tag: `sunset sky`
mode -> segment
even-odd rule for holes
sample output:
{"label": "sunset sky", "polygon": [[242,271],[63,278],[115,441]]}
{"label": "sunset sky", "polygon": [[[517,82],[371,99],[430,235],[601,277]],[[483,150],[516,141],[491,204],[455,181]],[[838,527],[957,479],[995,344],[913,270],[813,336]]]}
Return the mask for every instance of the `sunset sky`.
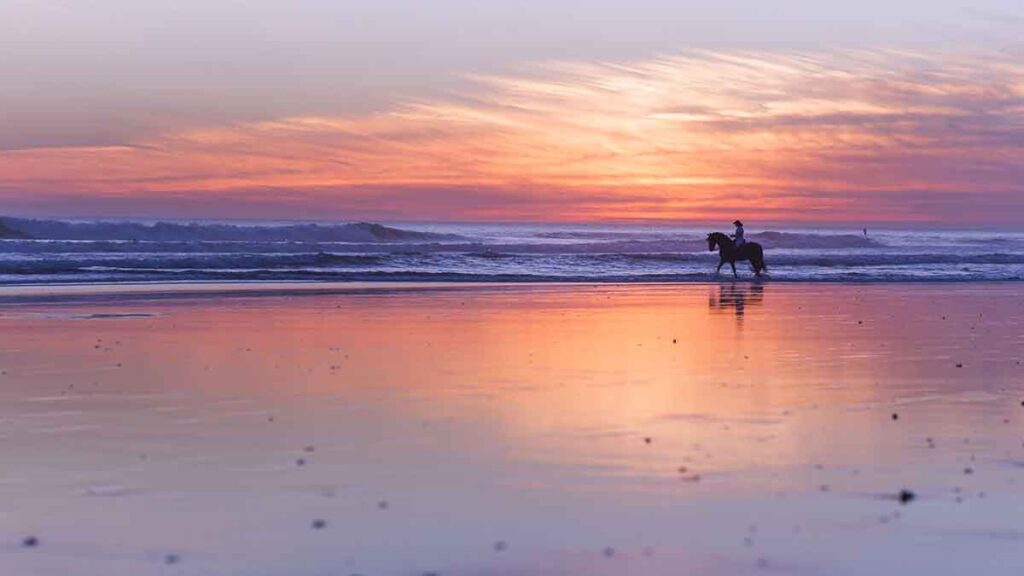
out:
{"label": "sunset sky", "polygon": [[454,0],[230,1],[0,0],[0,203],[3,216],[484,221],[750,220],[786,222],[886,223],[1016,227],[1024,223],[1024,8],[1018,1],[758,1]]}

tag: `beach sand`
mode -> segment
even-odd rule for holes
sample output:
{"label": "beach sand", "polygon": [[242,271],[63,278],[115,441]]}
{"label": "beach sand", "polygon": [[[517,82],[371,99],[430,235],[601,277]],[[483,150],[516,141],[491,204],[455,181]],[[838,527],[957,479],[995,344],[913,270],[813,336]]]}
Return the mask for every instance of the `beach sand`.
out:
{"label": "beach sand", "polygon": [[129,298],[109,289],[0,291],[0,575],[390,575],[947,574],[1020,574],[1024,566],[1024,298],[1018,284],[723,284],[703,285],[559,286],[262,287],[224,294],[224,287],[136,288]]}

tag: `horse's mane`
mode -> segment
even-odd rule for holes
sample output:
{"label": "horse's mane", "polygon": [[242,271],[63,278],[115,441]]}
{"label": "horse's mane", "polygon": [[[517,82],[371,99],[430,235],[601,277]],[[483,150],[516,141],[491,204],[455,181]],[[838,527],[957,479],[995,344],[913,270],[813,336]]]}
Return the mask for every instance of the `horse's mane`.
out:
{"label": "horse's mane", "polygon": [[723,242],[728,241],[729,245],[733,245],[734,243],[731,237],[721,232],[713,232],[708,234],[708,237],[716,240],[716,242]]}

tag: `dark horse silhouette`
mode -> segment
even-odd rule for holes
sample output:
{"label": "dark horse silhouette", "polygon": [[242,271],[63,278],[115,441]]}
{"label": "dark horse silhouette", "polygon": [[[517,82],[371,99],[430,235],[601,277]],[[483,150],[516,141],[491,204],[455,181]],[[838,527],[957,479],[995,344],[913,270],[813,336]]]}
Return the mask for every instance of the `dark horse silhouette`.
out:
{"label": "dark horse silhouette", "polygon": [[734,246],[733,240],[723,233],[714,232],[707,235],[707,239],[709,251],[713,251],[718,246],[720,261],[716,269],[716,273],[720,272],[721,267],[727,262],[731,265],[734,277],[738,277],[736,270],[735,262],[749,260],[756,276],[761,276],[761,272],[767,270],[761,245],[755,242],[745,242],[738,251]]}

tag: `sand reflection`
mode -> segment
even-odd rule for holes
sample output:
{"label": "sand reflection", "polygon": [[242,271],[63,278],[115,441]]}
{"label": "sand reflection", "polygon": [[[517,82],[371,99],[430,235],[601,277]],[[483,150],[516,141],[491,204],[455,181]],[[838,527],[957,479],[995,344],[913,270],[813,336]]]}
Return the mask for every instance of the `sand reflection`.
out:
{"label": "sand reflection", "polygon": [[714,287],[709,295],[708,306],[712,312],[731,312],[741,323],[748,306],[760,305],[764,298],[765,286],[760,283],[746,283],[731,282],[727,283],[721,283]]}
{"label": "sand reflection", "polygon": [[[163,553],[180,554],[182,569],[200,573],[238,572],[257,561],[268,575],[297,573],[284,551],[301,549],[306,573],[511,573],[556,574],[743,572],[764,556],[784,567],[812,561],[834,573],[885,573],[884,557],[866,558],[855,550],[879,536],[879,518],[897,524],[891,492],[912,486],[933,516],[913,526],[891,526],[883,537],[910,546],[929,530],[950,532],[970,512],[979,528],[995,533],[1018,522],[1012,512],[1024,491],[1011,483],[1019,469],[1019,341],[1024,313],[1002,306],[1015,287],[790,286],[730,283],[711,286],[582,287],[457,290],[224,299],[206,297],[147,301],[21,305],[0,315],[0,429],[11,470],[0,483],[0,498],[9,503],[0,525],[6,533],[39,532],[50,548],[0,559],[6,573],[55,573],[86,557],[103,574],[155,573]],[[981,557],[999,543],[956,537],[960,558]],[[325,519],[327,527],[310,534],[313,519]],[[958,561],[932,554],[924,564]]]}

